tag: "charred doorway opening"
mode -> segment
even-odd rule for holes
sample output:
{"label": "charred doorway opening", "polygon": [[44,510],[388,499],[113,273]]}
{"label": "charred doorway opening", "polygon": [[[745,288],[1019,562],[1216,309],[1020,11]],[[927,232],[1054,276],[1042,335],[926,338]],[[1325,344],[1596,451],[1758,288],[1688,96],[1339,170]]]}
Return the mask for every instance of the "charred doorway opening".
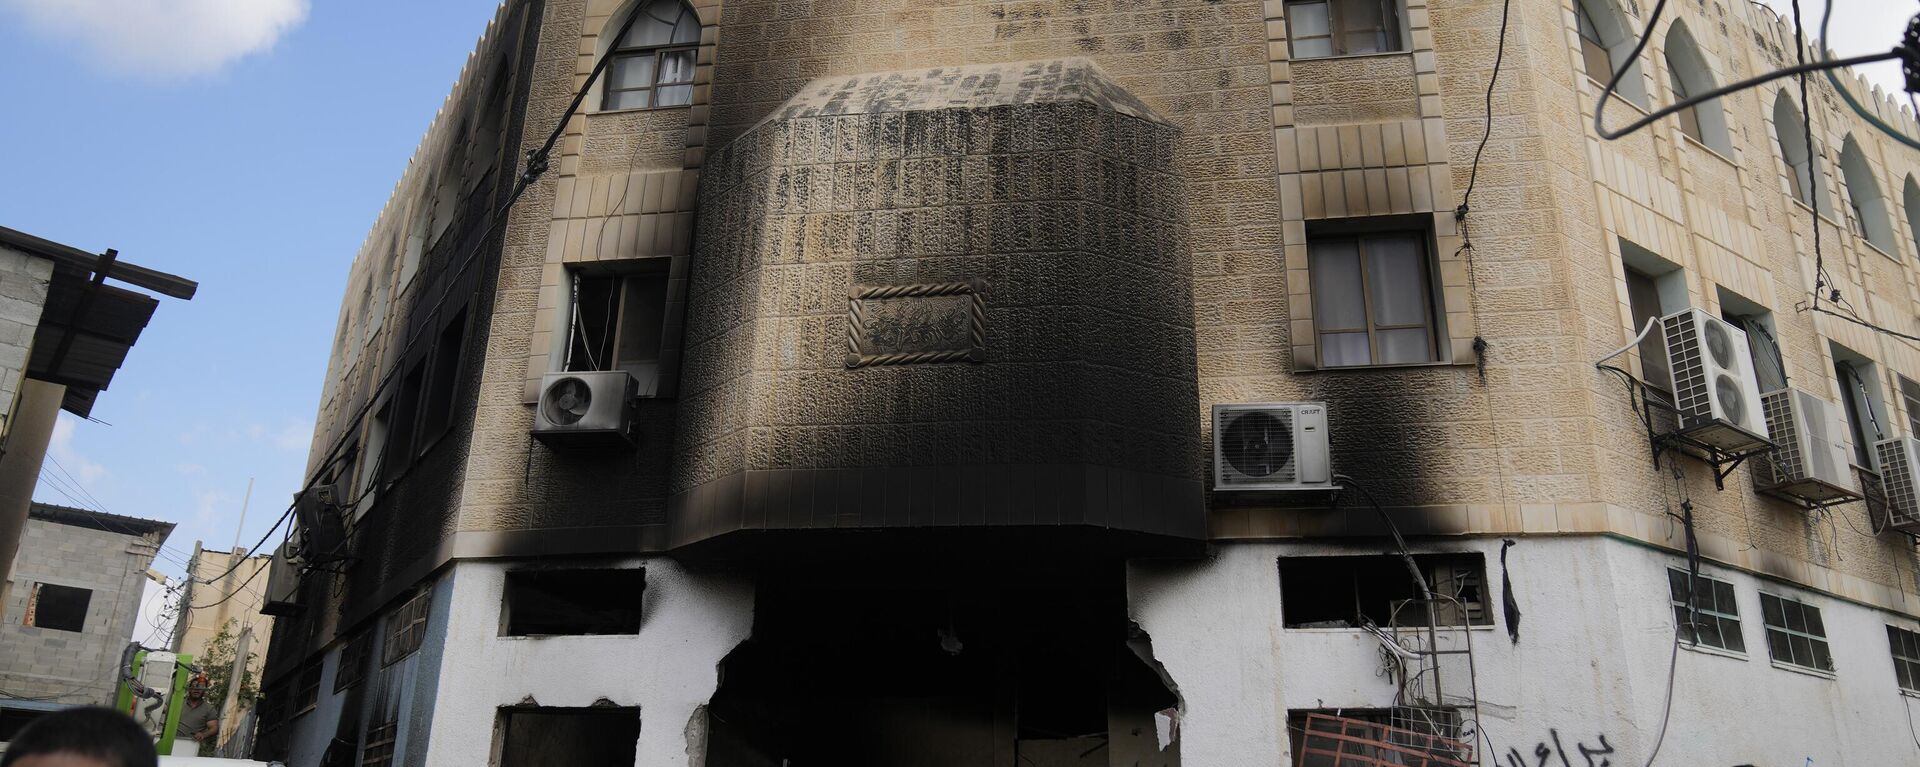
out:
{"label": "charred doorway opening", "polygon": [[1097,765],[1177,766],[1177,744],[1160,747],[1155,714],[1176,707],[1176,698],[1128,644],[1145,644],[1126,614],[1123,564],[1112,562],[1075,568],[869,565],[858,571],[783,568],[762,575],[753,633],[723,664],[721,685],[708,709],[707,767],[1089,767]]}

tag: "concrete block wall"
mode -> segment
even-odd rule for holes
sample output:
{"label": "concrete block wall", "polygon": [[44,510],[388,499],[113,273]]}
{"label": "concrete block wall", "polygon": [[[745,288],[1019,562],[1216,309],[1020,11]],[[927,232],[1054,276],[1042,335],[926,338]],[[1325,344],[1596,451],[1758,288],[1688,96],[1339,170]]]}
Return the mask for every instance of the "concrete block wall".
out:
{"label": "concrete block wall", "polygon": [[[56,523],[41,518],[28,519],[13,572],[15,585],[0,617],[0,689],[21,697],[51,697],[64,704],[110,704],[118,677],[117,668],[123,651],[133,635],[145,574],[158,547],[149,539]],[[82,632],[23,626],[27,602],[37,582],[92,590]],[[167,637],[155,636],[148,646],[164,646]]]}
{"label": "concrete block wall", "polygon": [[11,250],[0,249],[0,440],[7,434],[12,408],[25,372],[49,287],[53,265],[51,261]]}

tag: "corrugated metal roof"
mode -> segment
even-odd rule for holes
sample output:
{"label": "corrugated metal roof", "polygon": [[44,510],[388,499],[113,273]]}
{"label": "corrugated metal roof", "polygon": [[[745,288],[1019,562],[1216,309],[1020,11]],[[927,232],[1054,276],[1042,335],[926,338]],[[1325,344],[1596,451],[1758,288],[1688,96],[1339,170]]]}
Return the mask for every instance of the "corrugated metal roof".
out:
{"label": "corrugated metal roof", "polygon": [[158,541],[162,543],[175,527],[175,523],[120,515],[87,509],[34,502],[30,509],[30,517],[68,525],[127,535],[140,536],[158,533]]}

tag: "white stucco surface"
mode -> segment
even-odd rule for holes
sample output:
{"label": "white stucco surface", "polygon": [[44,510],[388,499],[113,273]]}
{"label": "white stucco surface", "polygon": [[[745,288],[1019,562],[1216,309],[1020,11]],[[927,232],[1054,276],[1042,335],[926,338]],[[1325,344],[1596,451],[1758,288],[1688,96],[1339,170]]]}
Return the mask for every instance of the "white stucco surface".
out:
{"label": "white stucco surface", "polygon": [[[1521,538],[1508,556],[1522,617],[1519,643],[1510,642],[1500,607],[1499,539],[1415,543],[1416,552],[1479,551],[1486,557],[1494,626],[1472,631],[1484,740],[1503,767],[1517,754],[1520,764],[1619,765],[1644,765],[1660,725],[1674,626],[1666,578],[1668,566],[1684,567],[1681,557],[1606,537]],[[1914,620],[1708,564],[1704,572],[1734,584],[1747,652],[1741,657],[1682,648],[1677,657],[1672,715],[1657,764],[1688,765],[1919,765],[1920,750],[1905,719],[1911,701],[1897,687],[1885,626],[1916,627]],[[1284,556],[1383,553],[1378,545],[1262,544],[1223,545],[1204,563],[1132,565],[1129,577],[1131,609],[1183,697],[1181,757],[1185,765],[1292,764],[1284,729],[1289,709],[1386,708],[1393,703],[1394,686],[1381,674],[1377,641],[1357,629],[1284,629],[1277,560]],[[1837,669],[1828,677],[1779,667],[1769,659],[1760,609],[1761,590],[1804,601],[1821,608]]]}
{"label": "white stucco surface", "polygon": [[665,558],[635,558],[613,566],[646,568],[647,585],[642,598],[642,626],[637,636],[499,637],[507,562],[460,562],[453,567],[449,631],[442,656],[442,665],[425,765],[455,767],[490,764],[497,710],[532,698],[541,706],[586,707],[603,698],[619,706],[639,706],[642,720],[635,764],[653,767],[689,765],[688,723],[698,707],[706,703],[717,688],[719,662],[750,633],[754,590],[750,580],[694,573]]}

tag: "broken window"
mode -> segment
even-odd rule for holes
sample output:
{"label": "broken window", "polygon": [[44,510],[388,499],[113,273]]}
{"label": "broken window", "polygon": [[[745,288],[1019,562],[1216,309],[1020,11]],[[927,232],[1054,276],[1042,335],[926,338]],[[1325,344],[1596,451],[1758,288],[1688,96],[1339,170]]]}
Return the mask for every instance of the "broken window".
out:
{"label": "broken window", "polygon": [[[1280,562],[1283,617],[1287,628],[1348,628],[1370,623],[1382,626],[1426,626],[1427,616],[1421,605],[1405,603],[1423,598],[1401,555],[1284,558]],[[1434,617],[1442,625],[1492,625],[1487,609],[1483,557],[1477,553],[1414,555],[1414,561],[1434,594],[1459,605],[1445,604]]]}
{"label": "broken window", "polygon": [[1296,767],[1462,767],[1472,764],[1472,746],[1461,737],[1461,720],[1457,711],[1449,709],[1400,708],[1392,709],[1353,709],[1297,710],[1289,713],[1288,728]]}
{"label": "broken window", "polygon": [[366,735],[366,742],[362,752],[361,767],[390,767],[394,762],[397,727],[397,721],[391,721],[370,728]]}
{"label": "broken window", "polygon": [[1887,630],[1899,688],[1904,691],[1912,693],[1920,693],[1920,633],[1888,625]]}
{"label": "broken window", "polygon": [[1775,662],[1827,672],[1834,670],[1829,648],[1819,608],[1808,604],[1762,592],[1760,596],[1770,655]]}
{"label": "broken window", "polygon": [[629,767],[635,763],[637,740],[641,724],[640,709],[631,707],[595,706],[584,708],[502,708],[499,715],[501,736],[499,767],[543,767],[547,765],[568,765],[572,767]]}
{"label": "broken window", "polygon": [[423,641],[427,625],[431,591],[425,588],[387,618],[387,637],[383,654],[383,665],[390,665],[419,649]]}
{"label": "broken window", "polygon": [[87,589],[43,583],[35,583],[30,591],[23,625],[47,629],[75,632],[83,631],[92,591]]}
{"label": "broken window", "polygon": [[504,636],[638,634],[641,618],[641,600],[645,584],[645,569],[625,569],[559,570],[529,570],[508,572],[506,577]]}
{"label": "broken window", "polygon": [[601,371],[624,370],[634,375],[643,396],[656,392],[667,286],[666,273],[654,272],[611,274],[573,273],[568,351],[563,368],[568,371]]}
{"label": "broken window", "polygon": [[1671,602],[1682,641],[1741,653],[1745,651],[1738,608],[1731,583],[1702,575],[1692,583],[1693,609],[1688,610],[1689,577],[1686,571],[1672,568],[1668,570]]}

